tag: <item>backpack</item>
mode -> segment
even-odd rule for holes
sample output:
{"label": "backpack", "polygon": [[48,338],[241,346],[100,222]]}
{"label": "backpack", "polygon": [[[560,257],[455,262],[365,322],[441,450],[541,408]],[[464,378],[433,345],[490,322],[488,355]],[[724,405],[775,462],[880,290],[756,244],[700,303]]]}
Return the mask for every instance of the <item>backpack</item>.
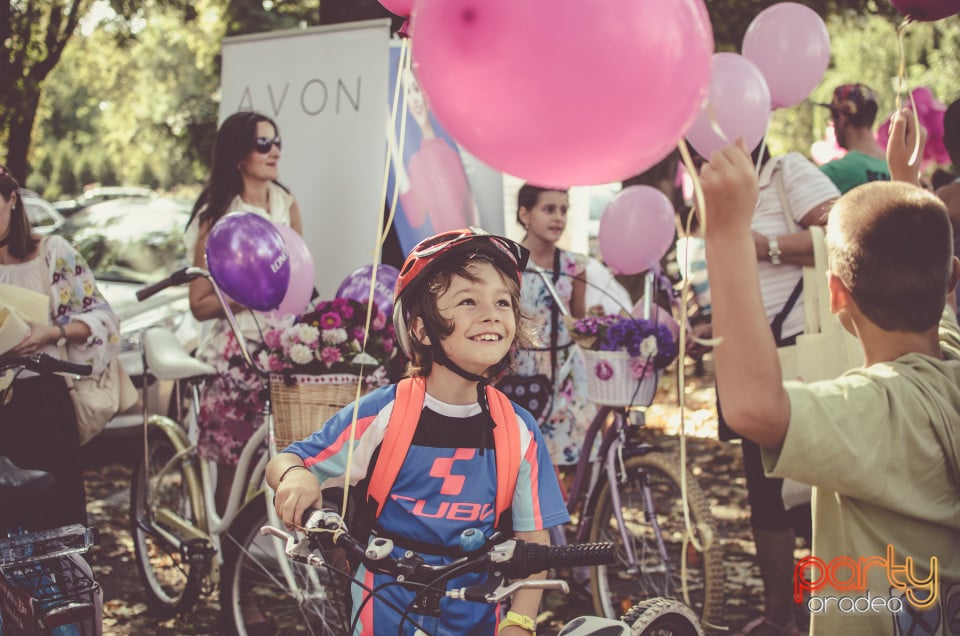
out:
{"label": "backpack", "polygon": [[[375,519],[379,516],[405,459],[420,419],[426,391],[424,377],[402,379],[397,385],[394,404],[380,448],[375,452],[371,469],[368,473],[366,492],[366,515],[372,527],[376,527]],[[516,414],[513,405],[505,395],[493,387],[487,385],[486,392],[490,413],[495,424],[493,431],[496,456],[497,484],[495,502],[495,528],[507,530],[510,525],[510,510],[521,463],[520,433],[516,423]],[[383,448],[390,448],[389,456],[385,457],[378,451]]]}

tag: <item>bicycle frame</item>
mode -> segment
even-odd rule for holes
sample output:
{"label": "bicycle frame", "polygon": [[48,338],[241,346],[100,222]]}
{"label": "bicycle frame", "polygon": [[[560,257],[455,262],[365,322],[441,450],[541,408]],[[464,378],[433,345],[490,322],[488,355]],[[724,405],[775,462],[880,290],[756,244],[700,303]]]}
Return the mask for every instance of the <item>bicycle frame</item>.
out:
{"label": "bicycle frame", "polygon": [[[185,519],[169,508],[155,508],[157,493],[150,493],[150,479],[145,484],[148,504],[142,529],[162,539],[174,549],[189,551],[191,542],[210,547],[214,560],[208,562],[205,572],[213,575],[214,583],[219,578],[218,571],[223,559],[222,538],[230,529],[242,509],[267,487],[264,479],[266,464],[276,453],[269,397],[263,408],[263,421],[243,447],[222,515],[218,512],[213,494],[216,490],[215,465],[212,461],[196,460],[197,471],[184,470],[182,461],[196,453],[195,432],[199,412],[200,382],[190,381],[191,406],[186,418],[179,412],[179,422],[163,416],[149,414],[144,387],[144,466],[148,466],[149,448],[149,432],[151,425],[163,430],[176,451],[157,472],[149,477],[159,478],[181,471],[185,479],[184,487],[191,501],[202,502],[202,509],[194,511],[196,523]],[[250,354],[240,329],[226,299],[207,272],[198,268],[188,268],[185,272],[188,276],[208,278],[224,308],[227,321],[235,337],[245,363],[263,375]],[[275,551],[288,588],[296,593],[298,583],[280,545]],[[280,525],[275,510],[270,504],[271,497],[267,497],[266,512],[270,524]],[[141,346],[141,354],[146,375],[149,369],[146,347]],[[266,440],[266,451],[257,455]],[[176,395],[178,406],[180,395],[178,382]],[[150,518],[155,509],[156,517]]]}

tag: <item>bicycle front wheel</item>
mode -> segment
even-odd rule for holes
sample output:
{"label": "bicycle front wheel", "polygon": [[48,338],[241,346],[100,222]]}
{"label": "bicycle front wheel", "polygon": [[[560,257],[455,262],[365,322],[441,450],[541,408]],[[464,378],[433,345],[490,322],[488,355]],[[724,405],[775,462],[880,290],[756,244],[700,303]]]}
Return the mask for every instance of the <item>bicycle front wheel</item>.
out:
{"label": "bicycle front wheel", "polygon": [[[248,627],[265,624],[275,628],[275,633],[348,636],[351,614],[350,581],[325,567],[313,567],[292,561],[285,555],[282,542],[273,537],[260,535],[260,527],[268,525],[266,496],[259,496],[248,503],[238,515],[223,542],[224,563],[220,583],[220,599],[226,625],[233,627],[237,636],[248,636]],[[330,556],[329,561],[342,569],[346,566]]]}
{"label": "bicycle front wheel", "polygon": [[[187,443],[175,424],[150,420],[148,424],[149,441],[146,462],[141,458],[134,470],[131,483],[130,510],[131,531],[138,570],[147,595],[148,606],[159,616],[170,616],[177,612],[190,609],[200,594],[204,570],[189,558],[189,539],[202,534],[205,524],[199,478],[183,452]],[[200,552],[194,551],[198,557],[203,558]]]}
{"label": "bicycle front wheel", "polygon": [[[679,460],[677,456],[656,452],[625,459],[625,474],[618,485],[620,512],[625,527],[626,543],[620,530],[609,483],[605,483],[598,497],[595,515],[591,523],[590,541],[611,541],[618,547],[616,564],[591,568],[591,584],[595,610],[599,615],[615,618],[625,613],[639,601],[656,597],[664,597],[684,601],[681,577],[681,558],[685,548],[687,564],[686,580],[691,606],[704,624],[720,625],[722,620],[724,579],[721,547],[716,538],[716,525],[705,497],[691,475],[687,473],[687,498],[692,526],[701,544],[709,538],[713,545],[702,553],[689,543],[684,547],[683,539],[686,533],[681,493]],[[649,495],[649,503],[645,496],[645,488]]]}

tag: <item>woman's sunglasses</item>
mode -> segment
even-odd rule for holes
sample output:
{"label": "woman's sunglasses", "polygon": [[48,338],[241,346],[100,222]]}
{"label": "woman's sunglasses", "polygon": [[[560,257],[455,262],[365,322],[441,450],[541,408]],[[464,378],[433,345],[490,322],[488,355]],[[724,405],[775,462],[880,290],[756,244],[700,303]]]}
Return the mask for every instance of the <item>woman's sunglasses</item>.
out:
{"label": "woman's sunglasses", "polygon": [[254,150],[261,154],[268,154],[271,150],[273,145],[276,145],[278,150],[282,150],[282,143],[281,138],[279,135],[272,138],[266,137],[256,137],[254,145]]}

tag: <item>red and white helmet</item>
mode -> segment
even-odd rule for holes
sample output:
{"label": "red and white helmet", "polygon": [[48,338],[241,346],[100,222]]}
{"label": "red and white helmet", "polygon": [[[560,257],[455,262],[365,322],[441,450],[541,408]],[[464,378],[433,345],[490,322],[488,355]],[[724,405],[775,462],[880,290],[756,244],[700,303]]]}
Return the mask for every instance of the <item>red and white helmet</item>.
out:
{"label": "red and white helmet", "polygon": [[465,257],[472,253],[481,253],[491,258],[492,263],[506,275],[515,278],[520,285],[529,256],[529,250],[510,239],[490,234],[479,228],[470,228],[443,232],[424,239],[410,251],[401,269],[394,292],[394,323],[400,348],[410,357],[411,351],[406,323],[407,313],[403,301],[413,293],[419,293],[419,284],[430,279],[440,263],[455,255]]}

